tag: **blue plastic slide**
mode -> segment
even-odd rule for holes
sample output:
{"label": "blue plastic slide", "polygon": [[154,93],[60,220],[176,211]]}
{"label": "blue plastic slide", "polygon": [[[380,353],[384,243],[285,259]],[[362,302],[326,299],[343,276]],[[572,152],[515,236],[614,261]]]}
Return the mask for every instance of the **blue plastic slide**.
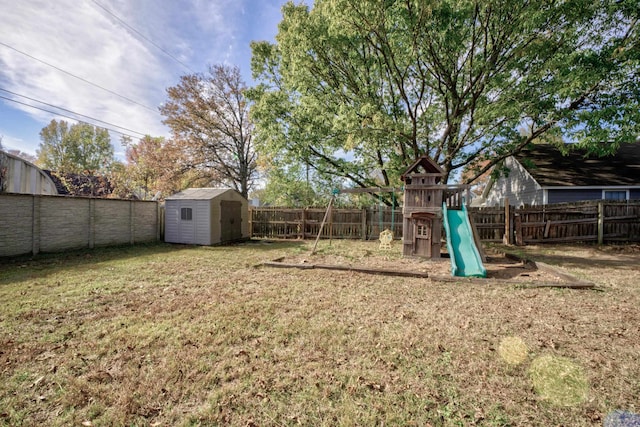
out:
{"label": "blue plastic slide", "polygon": [[466,207],[463,205],[461,210],[449,210],[443,202],[443,217],[446,236],[447,248],[450,256],[452,276],[467,277],[486,277],[486,270],[475,242]]}

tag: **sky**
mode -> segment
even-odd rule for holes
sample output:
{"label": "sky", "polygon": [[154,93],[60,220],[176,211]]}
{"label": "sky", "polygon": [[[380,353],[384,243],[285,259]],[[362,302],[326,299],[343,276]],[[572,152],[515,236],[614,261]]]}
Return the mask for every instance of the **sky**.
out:
{"label": "sky", "polygon": [[[166,99],[166,89],[179,83],[180,76],[205,71],[210,64],[224,64],[239,67],[246,82],[252,85],[250,65],[250,42],[260,40],[273,41],[281,18],[281,8],[285,0],[0,0],[0,9],[3,15],[0,27],[0,133],[4,149],[16,149],[34,155],[40,143],[39,131],[53,119],[76,122],[66,116],[79,117],[69,111],[84,115],[81,120],[136,137],[148,134],[154,136],[169,136],[169,131],[163,124],[157,107]],[[110,132],[117,158],[124,159],[119,133]],[[24,105],[38,106],[41,110]]]}

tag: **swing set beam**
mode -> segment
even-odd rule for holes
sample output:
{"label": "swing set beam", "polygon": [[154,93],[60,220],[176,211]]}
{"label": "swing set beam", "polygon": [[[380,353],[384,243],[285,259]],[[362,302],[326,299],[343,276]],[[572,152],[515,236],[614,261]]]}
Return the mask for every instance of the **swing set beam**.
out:
{"label": "swing set beam", "polygon": [[359,188],[339,189],[338,192],[345,194],[355,194],[370,193],[374,194],[377,193],[398,192],[402,192],[404,191],[402,187],[368,187],[366,188]]}
{"label": "swing set beam", "polygon": [[[331,215],[332,207],[336,194],[357,194],[368,193],[372,194],[383,193],[392,193],[393,199],[393,203],[395,206],[395,192],[404,192],[404,188],[400,187],[369,187],[366,188],[335,189],[328,205],[317,236],[311,251],[311,255],[315,254],[322,231],[328,219],[329,219],[330,236],[329,238],[330,244],[332,239],[332,232]],[[395,222],[395,211],[392,210],[392,227]],[[395,209],[393,205],[392,209]],[[380,220],[381,224],[382,220]]]}

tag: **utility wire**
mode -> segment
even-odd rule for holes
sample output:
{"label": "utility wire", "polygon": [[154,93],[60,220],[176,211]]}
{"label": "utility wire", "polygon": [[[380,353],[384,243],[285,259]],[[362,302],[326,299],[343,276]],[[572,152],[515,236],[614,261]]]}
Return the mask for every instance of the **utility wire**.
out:
{"label": "utility wire", "polygon": [[95,0],[90,0],[95,4],[117,20],[124,26],[132,31],[148,42],[188,70],[193,73],[196,73],[189,66],[177,58],[169,52],[160,46],[130,25],[127,23],[104,6],[99,3]]}
{"label": "utility wire", "polygon": [[107,92],[117,96],[130,102],[155,112],[158,113],[157,109],[143,104],[111,90],[78,76],[58,67],[33,56],[14,47],[0,41],[0,45],[4,46],[17,52],[32,59],[55,69],[66,74]]}
{"label": "utility wire", "polygon": [[[0,95],[0,99],[4,99],[13,102],[36,109],[43,111],[60,116],[79,121],[79,122],[95,126],[94,124],[85,121],[79,120],[74,117],[62,114],[58,112],[53,111],[33,105],[16,100],[11,98]],[[130,135],[121,131],[106,127],[102,127],[105,129],[123,135],[138,139],[141,137]],[[132,131],[113,124],[109,124],[109,125],[127,130],[131,132],[143,135],[145,135],[136,131]]]}
{"label": "utility wire", "polygon": [[145,134],[114,124],[98,119],[61,107],[23,95],[16,93],[6,89],[0,87],[0,91],[3,91],[11,94],[17,96],[39,103],[73,114],[82,117],[101,123],[111,126],[115,127],[144,136]]}

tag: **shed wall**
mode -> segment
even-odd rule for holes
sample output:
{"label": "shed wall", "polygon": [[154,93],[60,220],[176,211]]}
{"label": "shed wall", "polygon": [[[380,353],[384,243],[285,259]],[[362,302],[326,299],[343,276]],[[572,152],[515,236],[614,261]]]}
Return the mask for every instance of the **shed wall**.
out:
{"label": "shed wall", "polygon": [[228,191],[219,196],[213,201],[211,215],[211,226],[213,243],[221,243],[223,234],[222,230],[223,224],[221,224],[222,215],[221,212],[221,201],[233,201],[241,203],[241,218],[239,219],[241,222],[241,229],[242,233],[241,238],[250,238],[248,201],[235,191]]}
{"label": "shed wall", "polygon": [[195,238],[193,243],[201,245],[210,245],[217,242],[213,237],[214,233],[210,219],[212,210],[213,200],[198,200],[193,202],[194,208],[194,214]]}
{"label": "shed wall", "polygon": [[[211,209],[212,204],[210,200],[198,200],[181,199],[177,200],[167,200],[165,203],[165,213],[166,217],[165,230],[165,241],[171,243],[210,245],[214,243],[213,234],[210,221]],[[192,220],[181,220],[181,208],[192,208]]]}
{"label": "shed wall", "polygon": [[165,200],[165,228],[164,232],[165,238],[165,242],[178,243],[179,233],[179,211],[178,207],[180,202],[176,200]]}

